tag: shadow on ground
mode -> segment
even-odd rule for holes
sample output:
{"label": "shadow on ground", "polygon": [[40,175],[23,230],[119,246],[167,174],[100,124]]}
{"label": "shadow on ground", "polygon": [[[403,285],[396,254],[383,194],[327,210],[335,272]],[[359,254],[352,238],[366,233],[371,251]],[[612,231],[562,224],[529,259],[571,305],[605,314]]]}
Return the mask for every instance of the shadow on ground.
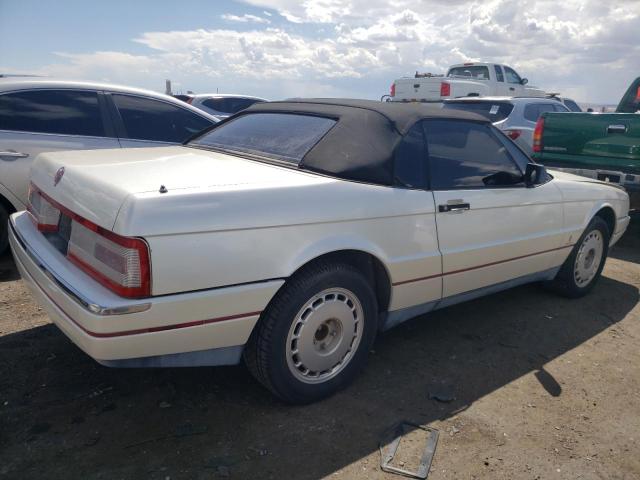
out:
{"label": "shadow on ground", "polygon": [[[78,350],[52,324],[0,337],[0,477],[21,478],[65,478],[210,478],[222,470],[234,477],[319,479],[376,451],[380,436],[388,427],[403,418],[421,425],[450,417],[495,390],[532,371],[550,396],[563,396],[562,386],[545,368],[546,363],[581,344],[623,319],[639,300],[637,287],[603,276],[591,295],[579,300],[561,299],[532,284],[414,319],[379,337],[367,368],[353,386],[325,401],[303,407],[289,407],[276,401],[252,379],[243,367],[140,370],[115,370],[101,367]],[[452,386],[455,400],[446,404],[429,399],[428,391],[435,384]],[[632,258],[636,253],[624,243],[611,254]]]}
{"label": "shadow on ground", "polygon": [[20,277],[10,252],[8,251],[0,255],[0,282],[3,282],[16,280]]}

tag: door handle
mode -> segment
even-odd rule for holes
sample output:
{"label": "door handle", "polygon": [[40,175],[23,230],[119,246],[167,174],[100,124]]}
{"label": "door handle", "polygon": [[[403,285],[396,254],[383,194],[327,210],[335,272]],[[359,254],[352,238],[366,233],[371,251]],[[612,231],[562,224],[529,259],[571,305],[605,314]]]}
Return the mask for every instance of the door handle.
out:
{"label": "door handle", "polygon": [[511,91],[515,91],[515,88],[513,87],[509,87],[510,92]]}
{"label": "door handle", "polygon": [[29,156],[29,154],[21,152],[17,152],[13,150],[9,150],[5,151],[0,151],[0,157],[21,158],[25,158]]}
{"label": "door handle", "polygon": [[442,213],[451,212],[460,212],[470,210],[470,203],[450,203],[452,204],[446,203],[448,204],[442,204],[438,206],[438,210]]}
{"label": "door handle", "polygon": [[607,127],[607,133],[627,133],[627,126],[622,124],[612,124]]}

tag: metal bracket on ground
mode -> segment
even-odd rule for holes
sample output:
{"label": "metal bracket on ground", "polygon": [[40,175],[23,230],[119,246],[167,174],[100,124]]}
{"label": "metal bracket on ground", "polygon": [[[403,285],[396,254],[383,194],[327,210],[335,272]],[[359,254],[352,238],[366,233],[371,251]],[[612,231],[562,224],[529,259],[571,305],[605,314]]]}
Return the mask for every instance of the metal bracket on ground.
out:
{"label": "metal bracket on ground", "polygon": [[[436,448],[439,435],[439,431],[433,428],[415,424],[408,422],[400,422],[389,429],[384,436],[380,444],[381,462],[381,469],[386,472],[393,473],[413,478],[423,479],[427,478]],[[424,451],[418,467],[416,471],[411,471],[391,465],[392,462],[397,452],[402,438],[405,434],[414,429],[419,429],[428,433]],[[387,443],[388,439],[393,439]]]}

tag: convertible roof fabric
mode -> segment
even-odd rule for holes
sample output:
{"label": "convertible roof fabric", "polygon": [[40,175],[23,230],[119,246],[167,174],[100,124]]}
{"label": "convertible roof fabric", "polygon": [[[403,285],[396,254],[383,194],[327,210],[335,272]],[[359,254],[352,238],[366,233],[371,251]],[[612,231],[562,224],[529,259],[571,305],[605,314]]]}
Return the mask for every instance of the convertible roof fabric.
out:
{"label": "convertible roof fabric", "polygon": [[253,113],[287,113],[308,114],[334,118],[338,121],[328,132],[303,158],[300,167],[321,173],[345,179],[385,185],[393,185],[393,165],[395,149],[404,136],[415,123],[423,119],[454,119],[472,121],[489,124],[488,120],[479,115],[454,109],[441,109],[440,105],[417,103],[385,102],[366,100],[338,99],[296,99],[288,101],[257,103],[240,113],[242,115]]}

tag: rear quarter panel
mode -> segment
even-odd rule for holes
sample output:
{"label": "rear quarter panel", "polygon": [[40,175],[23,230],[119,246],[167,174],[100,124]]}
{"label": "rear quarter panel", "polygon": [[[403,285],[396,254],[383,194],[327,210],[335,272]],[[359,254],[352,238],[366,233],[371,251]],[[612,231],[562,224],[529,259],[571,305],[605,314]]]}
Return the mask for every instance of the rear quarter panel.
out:
{"label": "rear quarter panel", "polygon": [[[116,221],[116,231],[128,235],[136,235],[134,228],[140,228],[149,221],[148,233],[143,235],[151,249],[154,295],[240,284],[278,278],[287,278],[306,263],[324,254],[342,250],[356,250],[368,253],[380,260],[385,267],[392,283],[441,274],[441,263],[436,234],[434,200],[431,192],[399,189],[341,181],[332,181],[304,188],[292,188],[249,190],[234,193],[226,192],[174,193],[185,196],[182,202],[174,202],[171,210],[162,209],[161,205],[166,196],[139,202],[131,196],[122,210],[129,210]],[[437,299],[441,293],[441,280],[437,278],[431,281],[410,283],[393,292],[392,308],[400,308]],[[180,226],[170,225],[174,218]]]}

